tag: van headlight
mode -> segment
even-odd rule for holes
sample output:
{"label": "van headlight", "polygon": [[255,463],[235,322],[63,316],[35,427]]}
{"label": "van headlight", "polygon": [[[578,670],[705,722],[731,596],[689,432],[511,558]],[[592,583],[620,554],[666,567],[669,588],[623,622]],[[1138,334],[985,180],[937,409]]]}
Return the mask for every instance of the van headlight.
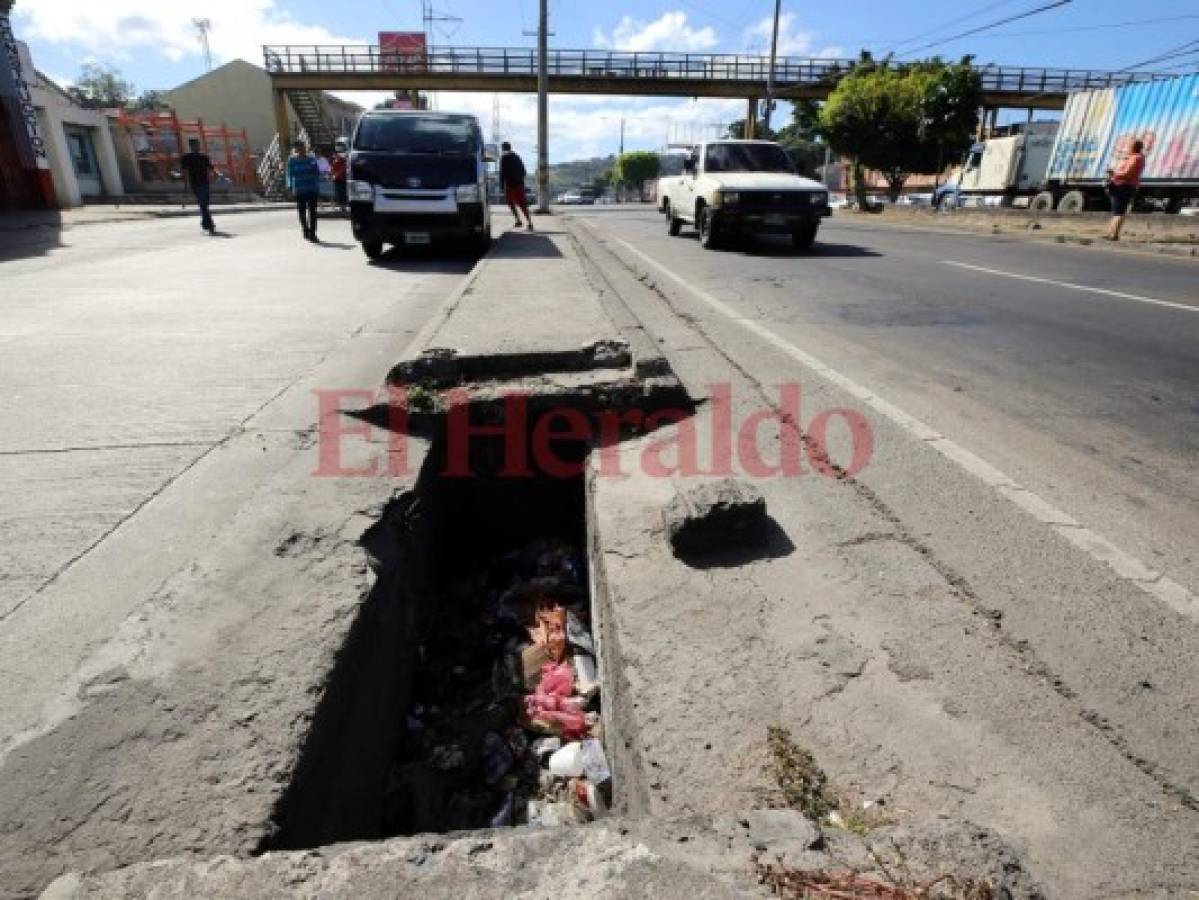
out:
{"label": "van headlight", "polygon": [[369,201],[373,200],[373,193],[374,189],[372,184],[368,182],[355,180],[348,181],[348,195],[352,200],[365,201]]}
{"label": "van headlight", "polygon": [[461,184],[456,187],[456,198],[459,203],[476,203],[481,202],[481,193],[478,183],[470,183],[468,184]]}
{"label": "van headlight", "polygon": [[719,193],[720,200],[722,205],[734,205],[739,203],[740,197],[739,192],[735,191],[723,191]]}
{"label": "van headlight", "polygon": [[810,196],[810,202],[812,205],[821,206],[827,205],[828,201],[828,192],[813,192]]}

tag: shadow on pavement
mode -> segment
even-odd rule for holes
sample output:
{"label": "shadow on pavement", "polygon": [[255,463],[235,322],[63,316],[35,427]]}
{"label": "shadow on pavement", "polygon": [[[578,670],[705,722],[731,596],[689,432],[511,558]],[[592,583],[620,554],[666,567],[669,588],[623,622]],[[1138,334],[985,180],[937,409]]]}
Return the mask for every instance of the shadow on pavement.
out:
{"label": "shadow on pavement", "polygon": [[505,233],[503,237],[504,245],[503,255],[507,258],[562,258],[562,253],[548,236],[537,231],[513,230]]}
{"label": "shadow on pavement", "polygon": [[424,272],[433,273],[466,274],[478,260],[478,253],[463,246],[450,243],[437,243],[430,246],[418,247],[392,246],[377,260],[369,263],[377,267],[406,272]]}
{"label": "shadow on pavement", "polygon": [[62,246],[61,235],[64,226],[61,212],[57,210],[14,210],[0,213],[0,261],[11,261],[24,258],[42,256]]}
{"label": "shadow on pavement", "polygon": [[355,244],[335,242],[323,240],[318,238],[315,242],[315,244],[322,247],[347,250],[351,250],[356,248]]}
{"label": "shadow on pavement", "polygon": [[752,539],[739,544],[679,555],[679,559],[692,568],[702,569],[739,567],[755,561],[784,557],[789,555],[797,548],[780,525],[768,515]]}
{"label": "shadow on pavement", "polygon": [[[783,237],[765,236],[751,239],[745,239],[720,246],[718,252],[733,252],[748,256],[769,257],[880,257],[886,255],[874,250],[857,245],[825,242],[818,238],[814,245],[808,250],[797,250],[791,244],[789,238]],[[683,236],[698,242],[698,233],[683,234]]]}

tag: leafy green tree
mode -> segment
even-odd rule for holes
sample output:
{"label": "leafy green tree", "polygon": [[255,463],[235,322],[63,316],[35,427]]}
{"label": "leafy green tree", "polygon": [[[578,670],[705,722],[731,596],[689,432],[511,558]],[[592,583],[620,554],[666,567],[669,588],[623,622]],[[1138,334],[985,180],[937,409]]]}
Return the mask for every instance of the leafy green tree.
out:
{"label": "leafy green tree", "polygon": [[73,86],[68,89],[68,93],[81,105],[91,108],[108,108],[124,106],[135,93],[134,85],[121,77],[121,73],[115,68],[94,63],[85,63],[81,68],[81,74]]}
{"label": "leafy green tree", "polygon": [[907,178],[913,173],[934,174],[943,167],[945,155],[967,141],[977,122],[977,110],[981,100],[980,78],[971,66],[969,56],[956,65],[947,65],[938,59],[896,67],[886,60],[879,64],[864,54],[857,67],[837,84],[820,113],[819,129],[835,151],[851,158],[855,192],[860,206],[866,206],[864,168],[876,169],[886,178],[892,200],[897,199]]}
{"label": "leafy green tree", "polygon": [[[724,137],[728,139],[739,140],[745,139],[745,119],[738,119],[730,123],[725,129],[725,133]],[[759,120],[755,133],[755,139],[764,140],[775,140],[777,133],[772,129],[765,129],[762,123]]]}
{"label": "leafy green tree", "polygon": [[629,151],[618,157],[614,169],[618,183],[636,186],[640,200],[644,198],[644,186],[647,181],[657,178],[660,171],[660,160],[657,154],[649,151]]}
{"label": "leafy green tree", "polygon": [[128,109],[132,112],[153,112],[168,109],[169,105],[160,91],[148,90],[143,92],[126,104]]}

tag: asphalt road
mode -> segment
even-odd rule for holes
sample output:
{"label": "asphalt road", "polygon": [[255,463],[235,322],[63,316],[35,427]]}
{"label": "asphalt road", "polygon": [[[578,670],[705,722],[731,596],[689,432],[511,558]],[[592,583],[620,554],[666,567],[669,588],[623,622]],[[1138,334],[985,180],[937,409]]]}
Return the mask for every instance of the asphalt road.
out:
{"label": "asphalt road", "polygon": [[578,214],[606,235],[623,239],[677,274],[941,432],[1149,566],[1199,594],[1199,267],[1190,261],[1000,237],[933,232],[844,217],[827,219],[812,253],[798,256],[774,241],[716,252],[702,250],[692,232],[671,239],[659,216],[647,210],[599,209]]}

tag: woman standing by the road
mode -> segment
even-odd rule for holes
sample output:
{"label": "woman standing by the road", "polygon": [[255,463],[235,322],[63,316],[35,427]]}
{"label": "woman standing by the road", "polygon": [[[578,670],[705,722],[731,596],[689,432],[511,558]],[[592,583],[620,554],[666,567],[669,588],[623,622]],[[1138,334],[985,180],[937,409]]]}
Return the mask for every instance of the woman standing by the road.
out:
{"label": "woman standing by the road", "polygon": [[1118,241],[1122,227],[1139,185],[1145,165],[1144,143],[1138,139],[1133,141],[1130,152],[1119,164],[1115,170],[1108,168],[1108,192],[1111,202],[1112,216],[1105,238],[1111,241]]}

